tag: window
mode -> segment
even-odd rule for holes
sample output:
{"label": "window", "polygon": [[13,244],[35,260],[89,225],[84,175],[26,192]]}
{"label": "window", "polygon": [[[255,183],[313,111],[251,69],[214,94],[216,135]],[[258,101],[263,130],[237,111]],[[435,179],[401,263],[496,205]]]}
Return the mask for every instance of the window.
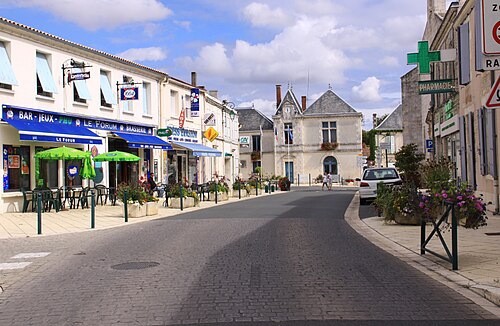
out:
{"label": "window", "polygon": [[[133,101],[127,100],[122,100],[121,103],[122,103],[122,107],[124,112],[133,112]],[[128,76],[123,76],[123,83],[130,83],[130,86],[133,87],[131,83],[133,82],[133,78]],[[129,85],[124,85],[127,86]]]}
{"label": "window", "polygon": [[242,168],[246,168],[247,166],[247,161],[246,160],[242,160],[240,161],[241,167]]}
{"label": "window", "polygon": [[338,167],[336,158],[332,156],[329,156],[325,158],[323,162],[323,169],[324,173],[329,173],[333,175],[337,175],[338,173]]}
{"label": "window", "polygon": [[100,74],[100,88],[101,102],[101,106],[106,107],[112,108],[112,104],[113,105],[117,104],[117,102],[112,90],[109,76],[109,72],[103,71],[101,69]]}
{"label": "window", "polygon": [[21,188],[30,189],[30,146],[19,146],[3,145],[3,170],[6,175],[4,173],[4,181],[3,186],[4,191],[20,191]]}
{"label": "window", "polygon": [[42,96],[51,97],[53,93],[57,93],[57,89],[55,84],[51,70],[47,56],[48,55],[38,52],[36,54],[36,63],[37,85],[37,94]]}
{"label": "window", "polygon": [[331,142],[329,143],[337,142],[337,130],[336,121],[332,121],[330,122],[322,122],[322,142],[325,143]]}
{"label": "window", "polygon": [[253,161],[252,164],[253,167],[252,170],[253,173],[257,173],[256,169],[259,167],[261,167],[261,161]]}
{"label": "window", "polygon": [[[36,182],[36,186],[46,186],[50,188],[58,188],[58,160],[47,160],[41,159],[36,161],[39,165],[39,172],[38,179]],[[49,149],[49,148],[36,147],[34,152],[37,152]]]}
{"label": "window", "polygon": [[17,85],[17,80],[14,74],[5,43],[0,41],[0,88],[7,89],[12,89],[12,85]]}
{"label": "window", "polygon": [[173,116],[177,116],[179,105],[178,92],[176,91],[171,91],[170,94],[170,114]]}
{"label": "window", "polygon": [[255,152],[260,152],[261,150],[261,136],[259,135],[252,135],[252,150]]}
{"label": "window", "polygon": [[[75,102],[84,103],[91,99],[90,93],[87,86],[86,80],[82,79],[83,80],[73,80],[74,90],[74,100]],[[78,68],[71,68],[71,73],[74,74],[82,73],[83,71],[82,69]]]}
{"label": "window", "polygon": [[148,115],[152,114],[151,113],[151,84],[149,83],[143,82],[142,87],[142,96],[143,110],[143,114]]}
{"label": "window", "polygon": [[293,144],[293,128],[292,123],[285,123],[284,126],[284,136],[285,144]]}

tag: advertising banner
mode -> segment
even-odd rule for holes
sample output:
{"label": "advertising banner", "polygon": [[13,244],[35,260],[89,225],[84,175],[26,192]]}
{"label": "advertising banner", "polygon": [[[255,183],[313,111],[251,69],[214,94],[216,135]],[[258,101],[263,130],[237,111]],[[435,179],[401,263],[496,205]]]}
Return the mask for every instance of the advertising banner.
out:
{"label": "advertising banner", "polygon": [[139,98],[139,94],[138,87],[128,87],[124,88],[121,88],[120,91],[120,100],[124,101],[131,100],[138,100]]}
{"label": "advertising banner", "polygon": [[192,89],[191,90],[191,117],[199,117],[199,109],[200,111],[199,104],[199,90],[198,88],[194,88]]}

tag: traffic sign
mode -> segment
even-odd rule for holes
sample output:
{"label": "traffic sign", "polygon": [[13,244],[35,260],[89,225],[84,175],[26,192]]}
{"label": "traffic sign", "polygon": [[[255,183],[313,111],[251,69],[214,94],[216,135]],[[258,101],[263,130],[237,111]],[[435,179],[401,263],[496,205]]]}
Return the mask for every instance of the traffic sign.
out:
{"label": "traffic sign", "polygon": [[380,142],[379,144],[379,148],[382,150],[390,150],[391,148],[391,143],[389,142]]}
{"label": "traffic sign", "polygon": [[426,142],[426,149],[433,149],[434,145],[433,144],[433,140],[431,139],[427,139]]}
{"label": "traffic sign", "polygon": [[492,88],[489,96],[487,101],[484,105],[488,108],[495,108],[500,107],[500,77],[499,77]]}
{"label": "traffic sign", "polygon": [[216,138],[219,134],[213,127],[209,127],[204,133],[205,138],[212,142],[212,141],[216,139]]}
{"label": "traffic sign", "polygon": [[482,0],[481,16],[482,20],[482,27],[483,53],[488,55],[489,54],[500,54],[500,4],[498,0]]}

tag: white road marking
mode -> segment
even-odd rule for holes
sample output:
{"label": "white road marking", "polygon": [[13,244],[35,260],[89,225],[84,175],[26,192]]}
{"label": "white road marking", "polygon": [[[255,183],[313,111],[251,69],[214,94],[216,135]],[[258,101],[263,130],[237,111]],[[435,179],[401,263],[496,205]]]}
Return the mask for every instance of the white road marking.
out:
{"label": "white road marking", "polygon": [[27,267],[32,262],[20,262],[16,263],[0,263],[0,270],[6,270],[17,269],[21,269]]}
{"label": "white road marking", "polygon": [[39,252],[37,253],[20,253],[10,258],[13,259],[20,259],[35,258],[44,257],[50,254],[50,252]]}

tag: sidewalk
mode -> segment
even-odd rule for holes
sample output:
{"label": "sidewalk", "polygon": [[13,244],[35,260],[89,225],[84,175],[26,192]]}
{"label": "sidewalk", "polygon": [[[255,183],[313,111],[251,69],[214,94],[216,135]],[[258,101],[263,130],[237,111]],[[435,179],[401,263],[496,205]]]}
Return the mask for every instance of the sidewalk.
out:
{"label": "sidewalk", "polygon": [[[500,217],[489,213],[487,226],[474,230],[458,227],[458,271],[452,271],[451,263],[445,261],[428,253],[420,256],[420,226],[407,226],[385,223],[383,217],[373,217],[360,220],[359,215],[359,196],[356,194],[345,216],[347,222],[358,232],[374,244],[420,270],[426,270],[428,275],[437,279],[442,278],[454,284],[456,288],[462,288],[461,293],[467,296],[468,289],[489,300],[488,304],[500,318]],[[438,237],[434,237],[428,244],[428,248],[445,256],[445,252]],[[451,251],[451,232],[444,231],[443,236]],[[427,234],[431,233],[431,228],[427,227]]]}

